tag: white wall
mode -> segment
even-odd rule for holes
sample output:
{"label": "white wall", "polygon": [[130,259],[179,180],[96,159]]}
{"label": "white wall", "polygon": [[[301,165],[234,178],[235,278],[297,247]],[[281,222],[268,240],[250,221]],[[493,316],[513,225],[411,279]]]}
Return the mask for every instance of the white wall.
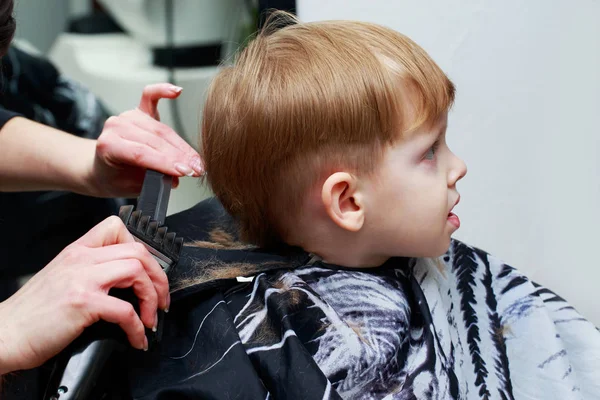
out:
{"label": "white wall", "polygon": [[350,19],[370,21],[386,25],[409,36],[422,46],[448,74],[458,88],[456,105],[450,116],[448,140],[452,149],[466,161],[470,172],[458,186],[463,200],[457,209],[463,223],[456,237],[487,250],[523,271],[535,280],[558,292],[600,327],[599,289],[600,285],[600,127],[600,1],[588,0],[518,0],[488,1],[466,0],[451,2],[440,0],[421,1],[387,0],[298,0],[298,15],[304,21],[331,19]]}

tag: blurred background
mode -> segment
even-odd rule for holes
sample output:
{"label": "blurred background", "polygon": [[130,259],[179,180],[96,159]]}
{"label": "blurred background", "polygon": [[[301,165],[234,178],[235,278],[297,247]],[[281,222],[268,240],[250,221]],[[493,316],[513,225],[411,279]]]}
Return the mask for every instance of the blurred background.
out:
{"label": "blurred background", "polygon": [[[463,199],[457,210],[463,224],[456,237],[496,255],[563,296],[596,325],[600,325],[599,289],[600,285],[600,132],[598,121],[600,109],[600,4],[597,0],[556,1],[534,0],[508,0],[501,2],[477,0],[446,1],[328,0],[265,1],[223,0],[18,0],[16,9],[18,45],[41,52],[63,74],[84,85],[98,97],[109,113],[118,113],[135,107],[145,84],[170,81],[185,88],[179,101],[160,103],[161,118],[195,146],[204,93],[221,60],[226,60],[258,25],[261,13],[268,8],[295,9],[301,20],[354,19],[380,23],[404,33],[421,45],[448,74],[458,88],[457,102],[450,116],[448,139],[453,150],[466,161],[470,173],[458,186]],[[173,193],[169,213],[177,212],[195,204],[211,194],[193,179],[183,179],[181,187]]]}

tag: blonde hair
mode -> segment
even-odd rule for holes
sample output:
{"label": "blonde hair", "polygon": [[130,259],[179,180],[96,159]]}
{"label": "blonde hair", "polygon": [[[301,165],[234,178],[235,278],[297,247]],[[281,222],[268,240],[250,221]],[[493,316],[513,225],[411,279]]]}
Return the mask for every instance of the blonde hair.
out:
{"label": "blonde hair", "polygon": [[[393,30],[371,23],[344,21],[300,23],[288,15],[278,13],[235,59],[233,65],[223,67],[210,86],[203,112],[201,147],[209,184],[225,208],[239,223],[243,240],[261,246],[269,246],[283,241],[291,224],[300,214],[304,201],[315,185],[337,170],[343,169],[356,174],[369,174],[375,169],[386,145],[394,143],[405,134],[436,120],[449,109],[454,99],[454,86],[424,50],[407,37]],[[278,29],[282,21],[289,26]]]}

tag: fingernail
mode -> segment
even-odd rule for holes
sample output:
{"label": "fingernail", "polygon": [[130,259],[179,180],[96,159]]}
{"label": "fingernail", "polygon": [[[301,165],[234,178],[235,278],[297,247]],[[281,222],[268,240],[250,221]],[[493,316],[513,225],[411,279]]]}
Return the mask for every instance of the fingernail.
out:
{"label": "fingernail", "polygon": [[186,165],[179,163],[175,164],[175,166],[176,170],[184,175],[189,176],[193,176],[194,172],[191,168]]}
{"label": "fingernail", "polygon": [[179,92],[180,94],[183,89],[183,88],[178,86],[172,85],[171,87],[171,91],[177,94],[178,94]]}
{"label": "fingernail", "polygon": [[201,159],[194,159],[191,164],[191,168],[199,175],[201,176],[205,173],[204,168],[200,160]]}
{"label": "fingernail", "polygon": [[144,351],[148,351],[148,340],[146,336],[144,336],[143,352]]}
{"label": "fingernail", "polygon": [[153,326],[152,329],[153,332],[157,332],[158,318],[158,314],[156,314],[155,317],[155,321]]}
{"label": "fingernail", "polygon": [[164,311],[166,313],[168,313],[169,312],[171,300],[170,293],[168,293],[167,296],[167,305]]}

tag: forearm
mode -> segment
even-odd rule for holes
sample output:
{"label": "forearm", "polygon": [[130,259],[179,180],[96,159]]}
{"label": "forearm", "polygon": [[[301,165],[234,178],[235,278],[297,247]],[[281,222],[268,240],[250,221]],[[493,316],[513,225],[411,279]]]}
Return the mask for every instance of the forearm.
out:
{"label": "forearm", "polygon": [[10,320],[12,317],[9,303],[10,299],[0,303],[0,378],[6,374],[20,369],[18,358],[15,353],[15,338],[14,325],[12,325]]}
{"label": "forearm", "polygon": [[66,190],[81,193],[85,192],[85,183],[91,173],[95,149],[95,140],[80,138],[21,117],[15,117],[8,121],[0,131],[0,191],[12,192],[18,191],[55,190]]}

